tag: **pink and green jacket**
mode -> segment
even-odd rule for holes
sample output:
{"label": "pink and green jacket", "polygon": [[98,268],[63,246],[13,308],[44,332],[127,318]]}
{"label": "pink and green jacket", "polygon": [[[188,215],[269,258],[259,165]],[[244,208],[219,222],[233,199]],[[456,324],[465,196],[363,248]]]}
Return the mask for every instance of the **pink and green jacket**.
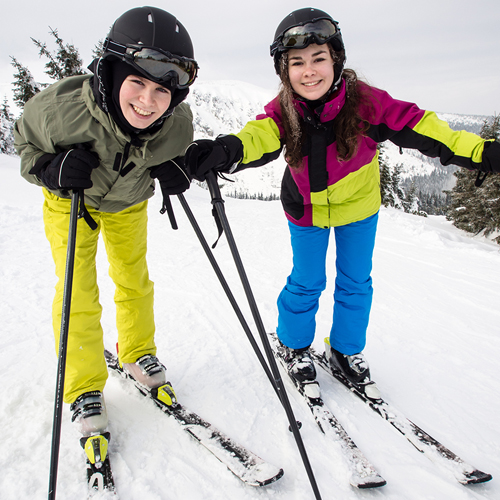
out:
{"label": "pink and green jacket", "polygon": [[[361,137],[358,152],[351,160],[341,162],[337,158],[336,138],[333,123],[345,101],[345,80],[340,90],[324,105],[314,110],[310,109],[306,103],[298,100],[294,103],[306,124],[308,138],[305,142],[303,168],[298,170],[287,167],[282,181],[281,198],[287,218],[293,223],[300,226],[335,227],[362,220],[378,212],[381,202],[377,144],[389,140],[400,147],[416,149],[425,155],[439,158],[443,165],[453,164],[468,168],[487,171],[500,169],[499,165],[491,166],[488,158],[483,158],[483,151],[494,150],[491,161],[498,162],[500,144],[496,143],[492,149],[488,147],[493,143],[468,132],[451,130],[447,123],[439,119],[435,113],[420,109],[414,104],[393,99],[387,92],[359,83],[371,98],[371,105],[365,104],[360,107],[360,115],[371,124],[365,136]],[[276,98],[265,106],[265,113],[250,121],[236,136],[243,142],[243,157],[234,172],[250,167],[257,167],[277,158],[282,150],[284,133],[279,102]]]}

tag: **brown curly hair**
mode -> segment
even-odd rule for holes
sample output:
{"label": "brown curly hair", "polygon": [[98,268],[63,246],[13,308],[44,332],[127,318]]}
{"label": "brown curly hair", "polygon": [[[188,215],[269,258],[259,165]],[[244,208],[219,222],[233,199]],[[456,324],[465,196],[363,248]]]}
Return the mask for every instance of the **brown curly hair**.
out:
{"label": "brown curly hair", "polygon": [[[355,71],[351,69],[344,69],[342,76],[346,83],[346,102],[334,121],[334,128],[336,137],[338,160],[343,161],[351,159],[358,150],[360,137],[366,134],[369,128],[369,122],[360,116],[359,107],[363,101],[369,105],[368,94],[368,85],[360,86],[358,77]],[[297,169],[302,167],[303,156],[302,151],[305,138],[305,125],[294,105],[293,101],[296,95],[291,85],[288,72],[288,62],[287,51],[282,56],[280,62],[280,77],[281,81],[278,98],[280,104],[285,135],[285,159],[290,166]],[[335,72],[341,71],[345,60],[345,51],[334,51],[330,46],[330,52],[334,61]]]}

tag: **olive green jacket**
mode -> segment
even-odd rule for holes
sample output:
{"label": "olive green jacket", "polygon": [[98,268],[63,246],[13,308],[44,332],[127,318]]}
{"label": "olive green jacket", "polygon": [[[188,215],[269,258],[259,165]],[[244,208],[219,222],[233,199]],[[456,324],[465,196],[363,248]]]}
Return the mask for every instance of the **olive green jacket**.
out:
{"label": "olive green jacket", "polygon": [[[44,154],[57,154],[84,142],[99,156],[100,164],[91,174],[92,188],[85,190],[85,203],[100,211],[113,213],[126,209],[151,197],[154,193],[154,182],[148,169],[183,154],[193,138],[192,112],[186,103],[179,104],[172,115],[166,119],[161,129],[153,134],[143,133],[140,137],[143,141],[139,147],[132,146],[130,136],[122,131],[108,114],[97,105],[89,82],[90,75],[67,77],[52,85],[35,96],[26,103],[23,114],[17,121],[14,128],[15,146],[21,158],[21,175],[31,183],[42,186],[40,179],[28,173]],[[68,198],[68,193],[60,190],[50,190],[59,197]]]}

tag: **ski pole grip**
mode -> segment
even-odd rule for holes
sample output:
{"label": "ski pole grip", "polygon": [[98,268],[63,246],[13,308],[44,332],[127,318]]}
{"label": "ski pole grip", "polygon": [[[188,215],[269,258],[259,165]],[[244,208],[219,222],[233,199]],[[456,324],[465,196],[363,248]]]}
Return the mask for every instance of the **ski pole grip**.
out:
{"label": "ski pole grip", "polygon": [[211,169],[207,172],[206,176],[206,180],[212,200],[212,203],[217,202],[223,202],[221,194],[220,189],[217,182],[217,177],[215,171]]}

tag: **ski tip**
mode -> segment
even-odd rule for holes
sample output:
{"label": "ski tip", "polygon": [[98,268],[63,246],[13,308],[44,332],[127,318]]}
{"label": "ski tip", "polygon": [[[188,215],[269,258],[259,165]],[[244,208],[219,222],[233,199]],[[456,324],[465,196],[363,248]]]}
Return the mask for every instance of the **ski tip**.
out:
{"label": "ski tip", "polygon": [[236,470],[228,466],[228,469],[247,485],[255,487],[261,487],[269,485],[279,480],[284,474],[284,470],[266,462],[263,461],[248,467],[244,470],[246,471]]}
{"label": "ski tip", "polygon": [[284,470],[283,469],[279,469],[277,473],[272,476],[265,479],[261,479],[257,480],[252,484],[255,486],[261,487],[269,485],[277,481],[281,478],[282,478],[284,474]]}
{"label": "ski tip", "polygon": [[381,487],[387,484],[386,480],[381,476],[377,473],[367,476],[363,477],[358,475],[353,475],[350,481],[351,485],[359,489],[365,489],[376,488]]}
{"label": "ski tip", "polygon": [[463,484],[479,484],[487,482],[492,480],[492,475],[488,473],[483,472],[479,470],[475,470],[472,472],[464,475],[464,479],[459,481]]}

